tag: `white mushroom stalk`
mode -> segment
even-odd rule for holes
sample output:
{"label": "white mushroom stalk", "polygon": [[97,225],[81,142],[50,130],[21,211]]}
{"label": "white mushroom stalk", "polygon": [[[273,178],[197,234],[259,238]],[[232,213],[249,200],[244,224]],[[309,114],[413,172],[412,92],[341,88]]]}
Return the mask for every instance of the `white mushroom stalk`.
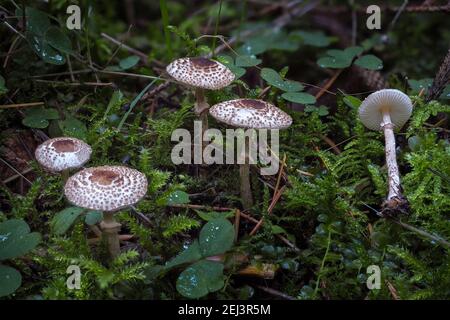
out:
{"label": "white mushroom stalk", "polygon": [[112,258],[116,257],[120,252],[120,246],[119,235],[121,224],[116,221],[114,217],[114,213],[121,209],[134,205],[144,197],[147,191],[148,183],[144,174],[136,170],[121,166],[102,166],[100,167],[88,168],[81,171],[70,177],[66,183],[64,190],[67,199],[73,204],[79,207],[103,212],[104,218],[100,225],[107,242],[109,251]]}
{"label": "white mushroom stalk", "polygon": [[91,147],[84,142],[78,139],[70,137],[59,137],[57,138],[49,139],[37,147],[35,153],[35,157],[39,164],[46,170],[52,172],[61,172],[64,182],[69,178],[69,170],[81,168],[90,158],[92,151]]}
{"label": "white mushroom stalk", "polygon": [[[272,104],[261,100],[249,99],[238,99],[220,103],[215,105],[210,108],[209,113],[217,120],[230,125],[241,128],[266,129],[284,129],[289,127],[292,123],[292,118],[286,113]],[[251,208],[253,204],[253,199],[250,181],[250,171],[249,154],[250,142],[246,135],[244,153],[244,163],[240,165],[240,189],[242,205],[246,210]]]}
{"label": "white mushroom stalk", "polygon": [[385,148],[386,164],[388,171],[388,195],[384,205],[384,210],[392,212],[403,211],[407,206],[407,202],[402,193],[401,182],[396,156],[396,147],[394,129],[400,128],[407,122],[411,115],[412,111],[412,103],[409,97],[405,94],[398,90],[392,89],[385,89],[373,93],[364,100],[359,110],[359,116],[363,124],[368,128],[372,130],[383,130],[385,138]]}
{"label": "white mushroom stalk", "polygon": [[168,74],[176,80],[191,87],[195,88],[195,94],[196,102],[194,108],[195,113],[199,116],[202,123],[202,132],[204,132],[208,127],[207,111],[210,107],[205,98],[205,90],[219,90],[228,86],[234,81],[235,76],[229,68],[217,61],[201,57],[195,57],[193,58],[181,58],[174,61],[167,66],[166,70]]}

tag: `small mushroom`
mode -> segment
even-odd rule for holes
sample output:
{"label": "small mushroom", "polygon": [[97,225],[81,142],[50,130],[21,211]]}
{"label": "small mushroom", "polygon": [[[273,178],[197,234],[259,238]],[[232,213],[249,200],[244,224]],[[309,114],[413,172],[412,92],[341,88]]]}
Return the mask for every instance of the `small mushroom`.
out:
{"label": "small mushroom", "polygon": [[362,103],[359,109],[359,116],[363,124],[368,128],[372,130],[383,130],[385,138],[385,150],[386,162],[388,170],[388,182],[389,190],[387,198],[383,206],[384,208],[383,212],[388,214],[396,212],[406,211],[408,207],[407,199],[402,195],[402,191],[396,155],[396,146],[395,142],[394,129],[399,129],[407,122],[411,115],[413,106],[409,97],[401,91],[393,89],[383,89],[370,94]]}
{"label": "small mushroom", "polygon": [[182,83],[195,88],[196,103],[194,109],[197,115],[199,115],[202,122],[202,130],[205,131],[208,127],[206,110],[210,107],[206,101],[204,93],[204,89],[211,90],[218,90],[228,86],[234,81],[235,76],[229,68],[217,61],[201,57],[194,57],[192,58],[182,58],[175,60],[167,66],[166,70],[168,74],[176,80]]}
{"label": "small mushroom", "polygon": [[[248,99],[237,99],[220,103],[215,105],[210,108],[209,113],[217,120],[226,124],[241,128],[266,129],[284,129],[289,127],[292,123],[292,118],[285,112],[273,105],[262,100]],[[240,165],[241,193],[242,202],[244,209],[248,209],[252,207],[253,201],[250,183],[250,171],[248,141],[246,141],[245,156],[245,163]]]}
{"label": "small mushroom", "polygon": [[70,137],[59,137],[57,138],[50,139],[38,146],[35,152],[35,157],[39,164],[45,169],[51,172],[62,172],[62,174],[64,181],[68,178],[70,169],[77,169],[83,166],[90,158],[92,151],[91,147],[84,142],[78,139]]}
{"label": "small mushroom", "polygon": [[109,251],[112,257],[116,257],[120,252],[119,232],[122,225],[114,219],[114,213],[121,209],[134,205],[144,197],[147,191],[148,183],[144,174],[136,170],[122,166],[102,166],[89,168],[80,171],[68,179],[64,188],[65,195],[69,202],[79,207],[94,210],[98,210],[103,212],[104,218],[100,225],[107,240]]}

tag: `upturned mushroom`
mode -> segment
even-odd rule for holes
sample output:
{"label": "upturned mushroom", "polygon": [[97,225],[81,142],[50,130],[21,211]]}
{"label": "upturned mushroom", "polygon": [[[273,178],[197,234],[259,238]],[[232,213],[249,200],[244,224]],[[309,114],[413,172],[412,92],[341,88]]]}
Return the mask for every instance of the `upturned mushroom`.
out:
{"label": "upturned mushroom", "polygon": [[[236,99],[217,104],[211,107],[209,111],[212,117],[219,121],[238,128],[269,129],[284,129],[289,127],[292,123],[292,118],[286,113],[272,104],[262,100],[250,99]],[[248,143],[246,141],[245,146],[245,160],[243,164],[240,164],[240,187],[242,202],[244,209],[252,208],[253,200],[250,182],[250,171]]]}
{"label": "upturned mushroom", "polygon": [[102,166],[83,169],[68,179],[65,185],[64,190],[65,195],[69,202],[79,207],[92,210],[103,211],[103,221],[99,224],[107,241],[110,254],[114,259],[120,252],[119,232],[122,225],[114,219],[114,213],[121,209],[134,205],[144,197],[147,191],[148,183],[144,174],[136,170],[122,166]]}
{"label": "upturned mushroom", "polygon": [[408,206],[407,200],[402,193],[399,171],[396,156],[396,146],[395,142],[394,129],[399,129],[407,122],[411,115],[413,106],[409,97],[401,91],[393,89],[383,89],[370,94],[362,103],[359,109],[359,115],[360,119],[365,126],[372,130],[383,130],[385,138],[385,149],[386,163],[388,171],[388,195],[386,200],[383,205],[383,213],[390,214],[397,212],[403,212],[407,210]]}
{"label": "upturned mushroom", "polygon": [[202,122],[202,131],[206,130],[208,126],[207,119],[207,112],[209,105],[205,98],[205,90],[218,90],[226,87],[234,81],[235,76],[231,70],[220,62],[206,58],[200,57],[193,57],[191,58],[182,58],[175,60],[168,65],[166,70],[169,75],[176,80],[191,87],[195,88],[195,93],[196,101],[194,109],[195,113],[199,116]]}
{"label": "upturned mushroom", "polygon": [[83,166],[90,158],[92,151],[91,147],[84,142],[78,139],[70,137],[59,137],[57,138],[49,139],[37,147],[35,153],[35,157],[39,164],[46,170],[52,172],[61,172],[63,177],[64,181],[68,178],[70,169],[77,169]]}

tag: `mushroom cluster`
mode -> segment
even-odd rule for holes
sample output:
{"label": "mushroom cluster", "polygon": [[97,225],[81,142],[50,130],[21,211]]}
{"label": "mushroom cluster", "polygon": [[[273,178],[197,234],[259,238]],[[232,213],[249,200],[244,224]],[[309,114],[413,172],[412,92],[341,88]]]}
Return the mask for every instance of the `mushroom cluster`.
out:
{"label": "mushroom cluster", "polygon": [[[219,121],[232,126],[240,128],[265,129],[284,129],[289,127],[292,123],[292,118],[285,112],[273,105],[262,100],[250,99],[236,99],[217,104],[211,107],[209,111],[210,115]],[[253,200],[250,181],[249,145],[248,136],[246,136],[244,154],[244,163],[240,165],[240,185],[241,199],[244,209],[250,209],[253,205]]]}
{"label": "mushroom cluster", "polygon": [[[203,135],[208,126],[207,110],[209,109],[209,114],[217,120],[229,125],[240,128],[267,129],[283,129],[289,127],[292,122],[292,118],[282,110],[269,103],[261,100],[249,99],[239,99],[223,102],[210,107],[205,98],[205,90],[217,90],[222,89],[230,85],[234,81],[235,76],[229,68],[217,61],[202,57],[193,57],[189,58],[182,58],[175,60],[167,66],[166,71],[172,78],[179,82],[194,88],[196,101],[194,108],[195,113],[199,116],[202,122],[202,141]],[[250,167],[248,150],[246,145],[244,164],[240,164],[241,194],[242,201],[244,209],[249,209],[253,203],[250,182]],[[248,145],[247,140],[244,144]]]}
{"label": "mushroom cluster", "polygon": [[234,73],[229,68],[217,61],[202,57],[193,57],[191,58],[182,58],[175,60],[167,66],[166,70],[169,75],[177,81],[195,89],[195,94],[196,102],[194,108],[195,113],[199,116],[202,123],[202,127],[201,134],[208,129],[208,116],[207,111],[210,107],[205,98],[205,90],[219,90],[228,86],[234,81],[235,77]]}
{"label": "mushroom cluster", "polygon": [[394,129],[399,129],[407,122],[411,115],[413,106],[409,97],[401,91],[393,89],[383,89],[375,92],[369,95],[362,103],[359,109],[359,117],[362,123],[368,128],[372,130],[383,130],[385,138],[385,151],[386,163],[388,171],[388,195],[383,207],[383,214],[393,214],[399,212],[405,212],[408,208],[408,204],[406,199],[403,195],[400,180],[400,176],[396,156],[396,147]]}
{"label": "mushroom cluster", "polygon": [[148,183],[144,174],[136,170],[122,166],[106,166],[86,168],[69,177],[69,170],[82,168],[89,160],[92,152],[91,146],[80,140],[72,137],[58,137],[46,141],[36,148],[35,157],[39,164],[46,170],[50,172],[61,172],[65,182],[64,193],[69,202],[79,207],[103,212],[103,220],[100,225],[107,242],[110,255],[115,258],[120,252],[119,232],[122,225],[114,219],[114,212],[133,205],[140,201],[146,195]]}

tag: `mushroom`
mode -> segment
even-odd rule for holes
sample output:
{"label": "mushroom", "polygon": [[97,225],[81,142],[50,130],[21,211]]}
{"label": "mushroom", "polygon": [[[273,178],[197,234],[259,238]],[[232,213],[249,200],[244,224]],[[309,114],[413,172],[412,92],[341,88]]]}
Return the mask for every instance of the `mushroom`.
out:
{"label": "mushroom", "polygon": [[83,169],[68,179],[65,185],[64,190],[65,195],[69,202],[79,207],[92,210],[102,211],[104,215],[103,221],[99,224],[107,240],[109,251],[112,257],[116,257],[120,253],[119,232],[122,225],[114,219],[114,213],[121,209],[134,205],[144,197],[147,191],[148,183],[144,174],[136,170],[122,166],[102,166]]}
{"label": "mushroom", "polygon": [[235,76],[229,68],[217,61],[201,57],[194,57],[192,58],[182,58],[175,60],[168,65],[166,69],[167,73],[176,80],[182,83],[195,88],[196,103],[194,109],[195,113],[200,116],[202,123],[202,131],[206,130],[208,126],[207,119],[207,114],[205,111],[209,108],[209,104],[206,101],[204,91],[205,89],[212,90],[218,90],[226,87],[234,81]]}
{"label": "mushroom", "polygon": [[[209,113],[217,120],[226,124],[241,128],[266,129],[284,129],[289,127],[292,123],[292,118],[285,112],[273,105],[262,100],[248,99],[237,99],[220,103],[215,105],[210,108]],[[245,159],[244,164],[240,164],[240,187],[242,202],[244,209],[249,209],[253,203],[250,181],[250,169],[248,144],[246,140],[245,155]]]}
{"label": "mushroom", "polygon": [[402,195],[402,191],[396,155],[396,149],[394,132],[394,128],[399,129],[407,122],[411,115],[413,106],[409,97],[401,91],[393,89],[383,89],[370,94],[362,103],[359,109],[359,115],[360,119],[365,126],[372,130],[383,130],[385,138],[385,150],[386,162],[388,170],[388,182],[389,190],[387,198],[383,206],[384,208],[383,213],[393,213],[396,211],[406,211],[408,207],[407,199]]}
{"label": "mushroom", "polygon": [[62,172],[62,176],[64,181],[68,179],[70,169],[77,169],[83,166],[90,158],[92,151],[91,147],[84,142],[78,139],[70,137],[58,137],[46,141],[38,146],[35,152],[35,157],[39,164],[45,169],[51,172]]}

